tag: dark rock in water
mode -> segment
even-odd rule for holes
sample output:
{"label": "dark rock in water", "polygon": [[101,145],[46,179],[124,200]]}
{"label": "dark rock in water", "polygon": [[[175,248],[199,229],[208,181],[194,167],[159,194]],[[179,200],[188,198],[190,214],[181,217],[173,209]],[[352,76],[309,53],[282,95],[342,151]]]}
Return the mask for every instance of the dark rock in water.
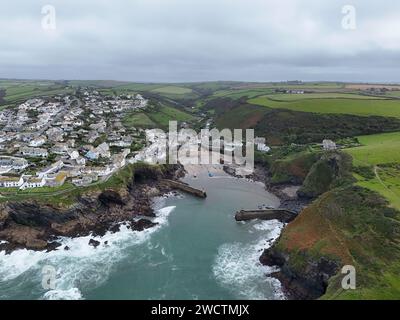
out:
{"label": "dark rock in water", "polygon": [[95,248],[100,245],[100,242],[96,240],[92,239],[90,239],[88,244],[94,247]]}
{"label": "dark rock in water", "polygon": [[271,248],[264,250],[260,258],[259,257],[260,262],[264,265],[271,266],[275,266],[282,267],[286,261],[286,260],[285,256],[277,251],[276,251]]}
{"label": "dark rock in water", "polygon": [[281,252],[273,248],[269,248],[264,251],[260,258],[260,262],[265,265],[272,266],[276,266],[280,267],[280,271],[270,274],[279,280],[288,299],[305,300],[317,299],[322,296],[326,291],[328,281],[331,276],[335,275],[339,268],[337,262],[327,259],[323,257],[316,260],[312,259],[306,259],[306,265],[303,270],[299,271],[293,268],[290,263],[290,255],[281,253]]}
{"label": "dark rock in water", "polygon": [[151,228],[152,227],[158,224],[146,219],[141,219],[137,221],[132,221],[131,223],[132,229],[138,231],[142,231],[145,229]]}
{"label": "dark rock in water", "polygon": [[109,230],[110,231],[113,233],[119,232],[120,230],[120,225],[118,224],[116,224],[112,226]]}
{"label": "dark rock in water", "polygon": [[[118,224],[128,220],[127,228],[138,230],[143,230],[154,225],[151,221],[131,222],[135,218],[141,216],[155,217],[155,213],[152,207],[152,197],[156,195],[165,194],[170,192],[175,188],[162,182],[162,178],[174,179],[184,172],[183,167],[178,165],[159,168],[151,166],[144,166],[135,167],[135,176],[116,190],[90,190],[77,196],[76,202],[70,205],[62,202],[55,204],[46,204],[32,200],[22,201],[8,201],[0,203],[0,239],[7,241],[0,244],[0,251],[10,252],[23,248],[34,250],[53,250],[60,245],[56,243],[59,237],[77,237],[90,235],[94,238],[102,236],[110,230],[114,232],[119,230]],[[90,244],[94,247],[98,246],[93,238]],[[70,249],[65,246],[64,250]]]}
{"label": "dark rock in water", "polygon": [[55,241],[47,244],[47,250],[45,251],[49,252],[52,251],[61,246],[61,243]]}
{"label": "dark rock in water", "polygon": [[123,206],[126,204],[119,193],[115,191],[111,190],[105,190],[98,196],[98,200],[104,205],[108,207],[109,206],[113,204]]}
{"label": "dark rock in water", "polygon": [[64,249],[65,250],[67,251],[71,249],[67,246],[65,246]]}
{"label": "dark rock in water", "polygon": [[104,245],[108,245],[108,241],[106,241],[105,240]]}

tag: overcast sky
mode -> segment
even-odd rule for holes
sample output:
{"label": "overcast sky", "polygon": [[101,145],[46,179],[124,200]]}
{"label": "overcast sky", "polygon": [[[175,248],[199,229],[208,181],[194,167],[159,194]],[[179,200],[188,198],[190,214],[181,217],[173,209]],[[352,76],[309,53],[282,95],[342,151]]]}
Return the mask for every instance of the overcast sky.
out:
{"label": "overcast sky", "polygon": [[[218,80],[272,81],[297,79],[304,80],[327,80],[400,82],[400,1],[394,0],[240,0],[51,0],[44,1],[20,0],[2,0],[0,15],[0,78],[85,79],[106,79],[163,82]],[[53,5],[56,11],[56,30],[42,29],[42,7],[48,4]],[[342,8],[346,5],[353,5],[356,10],[356,30],[342,28]]]}

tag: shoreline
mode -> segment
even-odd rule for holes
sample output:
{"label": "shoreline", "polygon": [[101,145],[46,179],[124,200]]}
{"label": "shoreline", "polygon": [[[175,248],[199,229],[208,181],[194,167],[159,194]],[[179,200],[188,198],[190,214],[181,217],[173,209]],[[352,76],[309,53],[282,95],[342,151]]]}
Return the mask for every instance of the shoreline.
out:
{"label": "shoreline", "polygon": [[[224,166],[224,171],[231,176],[241,179],[247,179],[256,182],[260,182],[264,184],[265,190],[275,195],[280,201],[279,209],[287,209],[296,212],[298,216],[312,201],[312,199],[302,199],[298,197],[296,193],[300,186],[295,184],[270,185],[269,180],[269,171],[260,165],[256,165],[254,172],[250,179],[241,176],[237,176],[233,170],[227,166]],[[300,289],[296,287],[296,285],[287,280],[283,275],[281,270],[282,262],[285,258],[273,249],[273,245],[279,240],[287,224],[284,224],[278,237],[267,247],[262,250],[262,253],[259,257],[259,261],[263,266],[267,266],[273,268],[277,268],[279,270],[266,274],[267,277],[275,279],[280,282],[281,289],[285,299],[301,299],[310,295],[309,291],[304,293],[303,297],[298,294]]]}
{"label": "shoreline", "polygon": [[[9,254],[20,249],[26,249],[35,251],[48,252],[56,250],[71,250],[67,245],[63,246],[62,239],[67,238],[74,239],[80,237],[85,237],[89,239],[87,245],[95,248],[108,244],[100,239],[107,233],[113,234],[126,229],[140,232],[155,227],[159,224],[153,221],[156,216],[156,209],[153,201],[158,198],[164,198],[168,196],[175,196],[179,194],[176,189],[163,183],[161,178],[134,184],[135,188],[129,186],[123,191],[107,190],[86,195],[80,199],[74,209],[62,209],[58,210],[48,205],[40,205],[29,201],[19,204],[12,203],[7,205],[8,220],[1,219],[4,212],[3,204],[0,213],[0,251]],[[279,208],[294,209],[298,212],[308,203],[293,196],[296,186],[292,185],[276,186],[270,186],[267,181],[268,171],[258,165],[257,173],[249,178],[232,175],[224,166],[204,166],[200,167],[192,166],[175,168],[172,178],[176,181],[183,181],[191,176],[209,176],[211,171],[214,178],[221,177],[236,179],[243,179],[253,183],[262,184],[265,190],[275,195],[280,201]],[[286,284],[280,279],[278,270],[265,276],[279,280],[284,297],[289,299]],[[283,226],[274,242],[270,244],[269,248],[278,240],[285,226]],[[262,261],[263,254],[259,258],[261,265],[270,265]]]}
{"label": "shoreline", "polygon": [[295,212],[298,214],[306,207],[307,207],[312,200],[299,198],[295,192],[300,188],[300,185],[295,184],[291,184],[271,185],[269,181],[269,171],[260,165],[255,165],[254,173],[248,178],[235,174],[233,169],[228,166],[223,166],[224,172],[233,177],[241,179],[246,179],[253,182],[258,183],[262,183],[266,191],[273,194],[280,200],[280,204],[279,209],[287,209]]}
{"label": "shoreline", "polygon": [[[47,204],[40,204],[35,201],[29,200],[22,202],[5,202],[0,205],[0,252],[4,251],[8,254],[16,250],[24,249],[49,252],[60,248],[61,243],[57,240],[61,237],[75,238],[85,236],[103,236],[108,232],[114,233],[119,231],[122,223],[126,224],[127,228],[133,231],[140,231],[157,226],[151,220],[156,217],[155,210],[152,205],[155,197],[164,196],[172,192],[177,193],[174,188],[162,182],[162,178],[177,179],[183,175],[182,166],[175,166],[166,174],[159,176],[149,168],[137,171],[137,182],[132,180],[126,185],[117,190],[109,189],[101,191],[89,192],[80,196],[72,207],[57,207]],[[96,248],[100,243],[94,239],[90,239],[88,244]],[[68,246],[63,249],[68,250]]]}

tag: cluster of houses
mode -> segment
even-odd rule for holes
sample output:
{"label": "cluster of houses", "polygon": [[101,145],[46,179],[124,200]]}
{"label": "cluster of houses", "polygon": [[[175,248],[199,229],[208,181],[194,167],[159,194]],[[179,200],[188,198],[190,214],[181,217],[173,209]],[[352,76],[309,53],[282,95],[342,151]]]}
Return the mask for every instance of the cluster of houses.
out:
{"label": "cluster of houses", "polygon": [[17,107],[0,111],[0,187],[26,189],[46,186],[53,187],[63,185],[67,180],[76,185],[87,185],[101,179],[105,179],[117,170],[125,165],[129,155],[133,157],[131,146],[135,142],[142,143],[143,136],[140,129],[124,127],[122,123],[124,116],[129,112],[146,108],[148,101],[140,95],[132,95],[117,97],[110,97],[104,96],[93,90],[85,90],[83,94],[79,93],[80,99],[75,96],[56,96],[51,98],[33,99],[28,100]]}

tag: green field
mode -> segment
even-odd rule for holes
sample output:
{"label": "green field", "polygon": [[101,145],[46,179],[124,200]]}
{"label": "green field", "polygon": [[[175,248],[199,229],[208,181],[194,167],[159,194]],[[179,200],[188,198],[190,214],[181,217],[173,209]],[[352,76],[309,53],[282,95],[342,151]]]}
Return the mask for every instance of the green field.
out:
{"label": "green field", "polygon": [[300,101],[306,99],[360,99],[365,100],[378,99],[376,100],[388,99],[384,97],[373,97],[365,95],[348,93],[325,92],[327,93],[316,93],[294,94],[272,94],[267,96],[268,99],[276,101]]}
{"label": "green field", "polygon": [[358,181],[357,185],[361,186],[379,193],[388,200],[391,206],[399,210],[400,210],[400,167],[396,167],[376,166],[376,172],[377,176],[371,179],[367,179],[356,174],[355,175]]}
{"label": "green field", "polygon": [[224,90],[218,91],[214,93],[213,97],[219,97],[235,99],[239,99],[245,97],[249,99],[259,96],[269,94],[273,92],[272,89],[237,89],[233,90]]}
{"label": "green field", "polygon": [[[360,96],[355,96],[362,98],[322,98],[322,96],[326,94],[319,94],[321,98],[306,98],[306,94],[302,100],[297,97],[300,95],[293,95],[299,100],[289,101],[282,101],[272,100],[271,96],[264,96],[251,99],[247,102],[254,104],[272,108],[287,109],[297,111],[329,114],[348,114],[364,116],[368,116],[373,115],[378,116],[395,117],[400,118],[400,101],[395,99],[384,99],[372,97]],[[286,99],[287,95],[283,95]]]}
{"label": "green field", "polygon": [[396,132],[390,133],[379,134],[364,136],[357,137],[362,146],[349,149],[345,150],[351,154],[354,160],[355,164],[361,163],[372,165],[384,164],[393,163],[397,162],[400,163],[400,132]]}
{"label": "green field", "polygon": [[72,88],[68,88],[66,85],[59,83],[48,81],[30,81],[0,80],[0,89],[5,90],[5,96],[1,98],[4,100],[4,104],[12,104],[28,99],[36,97],[45,96],[50,96],[65,93],[71,92],[74,90]]}
{"label": "green field", "polygon": [[162,93],[167,94],[178,95],[182,95],[192,93],[192,89],[188,88],[181,87],[175,86],[165,86],[151,90],[154,92]]}
{"label": "green field", "polygon": [[297,83],[277,82],[271,83],[245,83],[231,86],[236,89],[240,88],[243,89],[248,88],[246,89],[257,88],[288,89],[311,90],[329,90],[342,89],[346,86],[342,83],[330,82],[306,82],[295,84]]}
{"label": "green field", "polygon": [[387,92],[386,92],[385,96],[387,97],[391,97],[400,98],[400,91],[389,91]]}
{"label": "green field", "polygon": [[353,162],[354,166],[369,166],[375,175],[374,178],[370,178],[355,174],[359,185],[379,193],[385,197],[391,204],[395,208],[400,209],[400,131],[393,133],[389,133],[358,137],[359,142],[364,146],[347,149],[346,150],[353,158]]}
{"label": "green field", "polygon": [[169,121],[188,122],[195,120],[195,116],[185,112],[169,106],[162,105],[162,106],[155,110],[149,111],[146,112],[146,115],[155,123],[163,127],[168,127],[169,123]]}
{"label": "green field", "polygon": [[130,114],[125,117],[122,122],[123,122],[124,126],[129,127],[135,127],[150,128],[155,127],[155,123],[144,113],[140,112],[142,113],[136,113]]}

